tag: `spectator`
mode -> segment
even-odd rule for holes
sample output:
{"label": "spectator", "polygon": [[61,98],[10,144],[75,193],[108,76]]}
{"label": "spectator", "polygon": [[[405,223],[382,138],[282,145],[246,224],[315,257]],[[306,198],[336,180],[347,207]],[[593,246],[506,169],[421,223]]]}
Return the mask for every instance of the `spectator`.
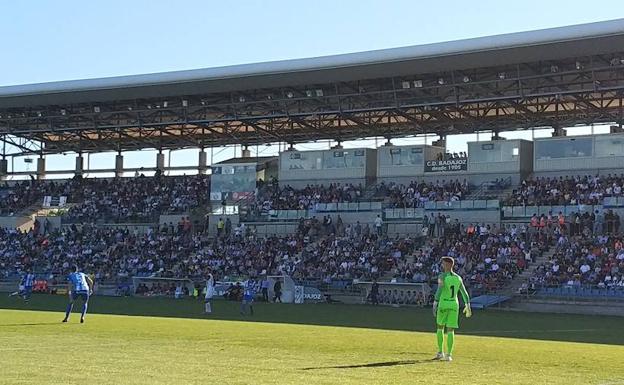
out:
{"label": "spectator", "polygon": [[273,302],[282,302],[281,298],[282,294],[281,281],[277,280],[276,281],[274,285],[274,295]]}
{"label": "spectator", "polygon": [[519,188],[514,190],[511,195],[505,202],[506,205],[578,205],[582,204],[587,205],[600,205],[604,197],[621,197],[624,183],[624,173],[618,176],[614,174],[607,174],[607,175],[563,177],[555,178],[546,177],[524,180]]}
{"label": "spectator", "polygon": [[375,228],[378,236],[380,236],[382,235],[382,231],[383,221],[380,216],[381,215],[377,215],[374,222]]}
{"label": "spectator", "polygon": [[442,180],[434,183],[417,182],[413,181],[409,185],[397,184],[393,182],[387,184],[383,182],[376,186],[375,196],[384,198],[392,207],[399,208],[407,208],[424,207],[426,202],[437,201],[457,201],[462,199],[469,193],[470,189],[466,180],[459,182],[459,180],[451,181]]}

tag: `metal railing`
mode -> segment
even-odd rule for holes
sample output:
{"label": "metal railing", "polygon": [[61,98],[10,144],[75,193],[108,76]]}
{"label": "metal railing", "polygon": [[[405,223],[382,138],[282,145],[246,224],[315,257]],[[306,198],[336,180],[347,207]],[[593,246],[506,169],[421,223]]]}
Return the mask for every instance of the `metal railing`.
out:
{"label": "metal railing", "polygon": [[305,210],[269,210],[267,217],[270,220],[283,220],[287,221],[292,220],[298,220],[301,218],[309,218],[317,214],[326,213],[357,212],[361,212],[382,211],[382,202],[376,201],[368,201],[366,202],[334,203],[322,203],[316,204],[313,208]]}
{"label": "metal railing", "polygon": [[541,297],[556,298],[566,300],[591,300],[614,301],[624,301],[624,286],[616,286],[610,287],[594,285],[539,285],[525,289],[521,289],[519,294],[529,297]]}
{"label": "metal railing", "polygon": [[384,217],[386,220],[405,219],[413,219],[422,220],[424,215],[424,208],[390,208],[384,210]]}
{"label": "metal railing", "polygon": [[603,198],[603,206],[607,208],[624,207],[624,197],[607,197]]}
{"label": "metal railing", "polygon": [[601,213],[605,206],[601,205],[543,205],[541,206],[503,206],[501,209],[503,218],[530,218],[535,214],[539,216],[543,214],[547,215],[550,213],[557,216],[560,212],[567,216],[577,213],[593,212],[597,210]]}
{"label": "metal railing", "polygon": [[327,203],[320,203],[316,204],[312,211],[318,212],[348,212],[371,211],[378,211],[382,209],[382,201],[362,201],[363,202]]}
{"label": "metal railing", "polygon": [[500,208],[500,203],[498,199],[492,199],[490,200],[471,200],[449,201],[445,201],[425,202],[424,206],[425,210],[496,210]]}

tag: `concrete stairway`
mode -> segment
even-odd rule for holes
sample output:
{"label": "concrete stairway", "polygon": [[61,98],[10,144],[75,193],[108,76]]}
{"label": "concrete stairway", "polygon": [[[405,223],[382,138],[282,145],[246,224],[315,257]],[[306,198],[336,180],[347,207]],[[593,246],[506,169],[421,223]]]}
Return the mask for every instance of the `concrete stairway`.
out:
{"label": "concrete stairway", "polygon": [[[384,275],[379,277],[378,281],[381,282],[390,282],[393,278],[394,277],[392,271],[389,271],[384,274]],[[415,259],[414,260],[414,256],[410,256],[412,255],[406,257],[406,263],[409,264],[413,264]]]}
{"label": "concrete stairway", "polygon": [[521,287],[523,283],[527,282],[530,277],[534,274],[538,266],[548,261],[552,257],[555,252],[555,248],[553,246],[550,250],[544,253],[539,257],[537,258],[535,262],[531,263],[529,267],[512,279],[512,281],[507,285],[497,294],[513,296],[517,295],[518,291]]}

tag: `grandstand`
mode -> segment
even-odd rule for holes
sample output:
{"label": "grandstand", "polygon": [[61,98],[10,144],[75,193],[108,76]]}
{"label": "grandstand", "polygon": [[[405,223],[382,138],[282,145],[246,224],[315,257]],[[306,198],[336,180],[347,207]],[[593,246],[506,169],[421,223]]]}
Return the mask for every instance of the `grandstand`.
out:
{"label": "grandstand", "polygon": [[[494,294],[504,298],[567,297],[620,301],[624,299],[624,257],[620,227],[624,206],[622,169],[624,165],[624,19],[606,22],[435,44],[335,56],[146,75],[0,87],[0,138],[5,144],[0,162],[0,177],[7,180],[1,190],[0,279],[12,279],[31,264],[53,284],[68,262],[80,262],[106,284],[121,285],[138,276],[202,280],[210,269],[229,282],[248,276],[284,275],[355,302],[366,301],[356,283],[374,278],[395,283],[434,284],[441,255],[453,255],[473,294]],[[69,171],[46,171],[45,156],[65,152],[77,153],[74,179],[50,181],[45,176]],[[192,167],[165,167],[162,150],[200,148],[198,163]],[[477,132],[491,132],[492,140],[470,142],[466,153],[454,154],[446,149],[447,136]],[[159,150],[154,167],[124,168],[123,152],[146,148]],[[233,144],[244,146],[242,157],[209,166],[206,149]],[[116,163],[106,170],[86,170],[83,154],[116,151]],[[252,158],[247,146],[274,142],[286,144],[277,158]],[[609,123],[610,134],[566,136],[566,127]],[[505,131],[552,128],[552,138],[505,139]],[[34,172],[8,171],[9,158],[38,155]],[[388,142],[378,148],[342,149],[341,142],[379,136]],[[391,139],[433,135],[439,139],[429,145],[394,146]],[[327,139],[339,142],[333,149],[296,151],[295,144]],[[385,297],[386,303],[425,303],[402,292]],[[116,179],[81,178],[87,171],[91,174],[114,172]],[[175,169],[196,172],[197,176],[171,177],[164,174]],[[121,178],[125,172],[156,172],[154,177]],[[25,175],[33,176],[31,181],[12,180]]]}

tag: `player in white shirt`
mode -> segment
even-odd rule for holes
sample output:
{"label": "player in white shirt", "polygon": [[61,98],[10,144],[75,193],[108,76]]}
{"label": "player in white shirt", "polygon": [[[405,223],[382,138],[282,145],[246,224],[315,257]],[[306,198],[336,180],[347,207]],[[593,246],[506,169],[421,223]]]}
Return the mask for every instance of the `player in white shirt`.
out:
{"label": "player in white shirt", "polygon": [[211,301],[214,295],[215,289],[214,287],[215,283],[213,275],[210,272],[206,281],[205,306],[205,314],[211,314],[212,311],[211,306]]}

